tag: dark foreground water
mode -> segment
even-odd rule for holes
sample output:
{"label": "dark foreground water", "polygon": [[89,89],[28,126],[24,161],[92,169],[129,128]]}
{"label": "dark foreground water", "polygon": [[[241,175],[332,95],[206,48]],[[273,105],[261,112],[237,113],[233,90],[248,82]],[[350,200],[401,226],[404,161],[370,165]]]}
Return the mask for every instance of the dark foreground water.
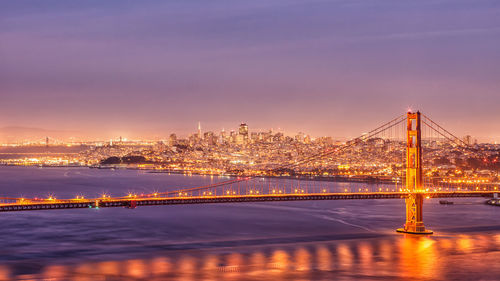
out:
{"label": "dark foreground water", "polygon": [[[424,212],[425,222],[437,234],[427,237],[405,236],[394,232],[404,221],[404,201],[396,199],[374,200],[288,202],[142,207],[133,210],[114,208],[0,213],[0,280],[293,280],[500,280],[500,208],[484,205],[484,199],[454,199],[455,205],[439,205],[437,200],[426,200]],[[47,168],[0,167],[0,196],[40,196],[73,197],[79,194],[94,196],[104,192],[114,195],[124,195],[130,192],[148,192],[207,184],[226,179],[197,176],[153,174],[142,171]],[[360,184],[328,183],[343,188]]]}

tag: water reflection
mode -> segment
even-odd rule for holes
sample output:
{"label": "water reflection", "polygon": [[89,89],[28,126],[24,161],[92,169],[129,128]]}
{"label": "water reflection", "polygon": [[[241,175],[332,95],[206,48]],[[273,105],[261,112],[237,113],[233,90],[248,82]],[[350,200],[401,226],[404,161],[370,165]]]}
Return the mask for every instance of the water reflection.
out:
{"label": "water reflection", "polygon": [[337,257],[338,264],[338,268],[342,270],[348,271],[351,269],[353,261],[353,256],[351,250],[347,244],[339,244],[337,248],[337,253],[338,259]]}
{"label": "water reflection", "polygon": [[468,253],[472,251],[472,249],[473,245],[471,240],[468,235],[460,235],[458,240],[457,241],[457,248],[461,251],[465,253]]}
{"label": "water reflection", "polygon": [[372,273],[373,271],[373,258],[372,245],[366,242],[362,242],[358,244],[358,246],[359,268],[359,272],[364,275],[368,275]]}
{"label": "water reflection", "polygon": [[323,271],[328,271],[332,270],[332,254],[330,250],[324,245],[318,245],[316,248],[316,261],[317,269]]}
{"label": "water reflection", "polygon": [[[466,270],[473,268],[488,268],[478,273],[488,276],[498,276],[500,269],[496,263],[500,255],[500,234],[479,234],[448,237],[389,236],[384,238],[361,240],[349,240],[291,245],[231,248],[226,248],[221,253],[217,249],[207,250],[173,251],[149,258],[114,261],[100,261],[66,265],[56,264],[43,266],[38,274],[18,274],[19,264],[0,265],[0,280],[159,280],[171,279],[180,280],[260,280],[264,279],[281,280],[297,279],[302,280],[319,279],[317,280],[375,278],[408,278],[444,280],[459,273],[468,274]],[[480,258],[470,258],[477,254]]]}
{"label": "water reflection", "polygon": [[419,237],[409,236],[404,239],[400,240],[400,268],[402,277],[413,278],[419,276],[427,278],[434,278],[441,279],[441,270],[439,253],[436,249],[436,240],[428,237]]}
{"label": "water reflection", "polygon": [[310,255],[309,251],[305,248],[303,247],[299,247],[299,248],[295,250],[294,256],[295,264],[295,268],[293,268],[297,271],[308,271],[311,269],[310,260]]}
{"label": "water reflection", "polygon": [[268,264],[269,266],[268,267],[270,271],[279,272],[284,272],[289,270],[290,266],[289,258],[289,254],[286,251],[282,250],[275,250],[272,255],[270,259],[272,261]]}

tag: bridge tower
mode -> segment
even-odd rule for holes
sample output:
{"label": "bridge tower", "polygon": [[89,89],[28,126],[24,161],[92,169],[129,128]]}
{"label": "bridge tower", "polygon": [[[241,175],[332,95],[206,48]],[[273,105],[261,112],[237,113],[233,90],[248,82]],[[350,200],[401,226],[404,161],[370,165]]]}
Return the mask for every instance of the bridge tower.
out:
{"label": "bridge tower", "polygon": [[406,221],[403,228],[397,229],[397,232],[414,234],[432,234],[433,232],[429,230],[426,230],[423,221],[423,202],[424,194],[422,182],[422,158],[421,135],[421,116],[420,112],[407,112],[407,137],[406,160],[406,188],[409,193],[408,197],[405,199],[406,209]]}

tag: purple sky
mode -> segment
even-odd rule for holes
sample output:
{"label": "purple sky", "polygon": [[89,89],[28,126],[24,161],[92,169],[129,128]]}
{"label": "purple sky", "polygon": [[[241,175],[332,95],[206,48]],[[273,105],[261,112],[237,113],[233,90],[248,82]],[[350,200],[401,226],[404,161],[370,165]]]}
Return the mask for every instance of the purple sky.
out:
{"label": "purple sky", "polygon": [[196,0],[156,1],[65,1],[17,1],[0,1],[0,126],[23,126],[62,130],[74,130],[100,136],[144,134],[150,136],[165,136],[172,132],[185,133],[195,131],[198,120],[206,130],[233,129],[244,120],[251,128],[282,128],[291,133],[302,131],[317,136],[353,137],[405,112],[409,106],[418,109],[459,135],[470,134],[481,139],[500,139],[500,1],[462,0],[423,1],[385,0],[376,1],[354,0],[337,1],[287,0],[217,1]]}

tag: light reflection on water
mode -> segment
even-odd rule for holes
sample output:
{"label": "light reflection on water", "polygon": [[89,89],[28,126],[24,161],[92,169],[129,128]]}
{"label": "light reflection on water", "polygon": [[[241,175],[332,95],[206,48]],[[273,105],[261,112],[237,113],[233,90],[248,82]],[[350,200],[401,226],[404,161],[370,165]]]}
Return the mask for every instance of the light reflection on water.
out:
{"label": "light reflection on water", "polygon": [[13,270],[7,265],[0,266],[0,280],[163,280],[167,279],[184,280],[288,280],[328,280],[332,278],[341,280],[348,279],[397,279],[404,278],[424,280],[442,280],[451,279],[456,275],[466,278],[479,275],[485,280],[494,280],[500,273],[500,268],[497,262],[500,255],[500,234],[471,234],[452,237],[389,236],[362,240],[344,240],[316,243],[307,243],[214,249],[206,250],[172,251],[152,258],[87,262],[65,265],[61,264],[47,265],[37,274],[25,274],[15,275]]}
{"label": "light reflection on water", "polygon": [[[401,224],[404,217],[404,202],[398,200],[320,201],[214,205],[199,205],[119,209],[51,211],[8,213],[0,214],[0,280],[273,280],[354,280],[365,279],[460,280],[467,279],[498,280],[500,275],[500,219],[497,208],[484,205],[484,199],[456,199],[453,206],[443,206],[436,200],[427,200],[425,204],[425,221],[437,234],[430,237],[415,237],[396,234],[393,229]],[[122,194],[128,190],[149,191],[165,187],[206,185],[211,182],[209,177],[155,174],[126,170],[109,171],[82,169],[41,169],[0,167],[0,192],[2,196],[35,195],[43,191],[50,191],[62,197],[71,196],[85,189],[87,194],[98,194],[104,190],[114,194]],[[330,187],[342,188],[357,184],[329,182]]]}

